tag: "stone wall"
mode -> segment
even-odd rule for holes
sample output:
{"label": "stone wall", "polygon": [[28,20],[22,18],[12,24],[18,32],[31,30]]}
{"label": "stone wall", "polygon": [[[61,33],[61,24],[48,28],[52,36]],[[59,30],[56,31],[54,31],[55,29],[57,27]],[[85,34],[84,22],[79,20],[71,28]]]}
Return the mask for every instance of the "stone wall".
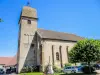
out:
{"label": "stone wall", "polygon": [[68,51],[70,51],[72,48],[76,43],[76,42],[63,41],[51,40],[45,40],[43,44],[44,49],[43,47],[44,51],[44,65],[48,65],[49,62],[49,60],[51,65],[53,60],[52,57],[52,44],[54,47],[54,65],[60,68],[61,66],[61,62],[60,61],[61,59],[59,60],[56,59],[56,52],[59,52],[59,48],[61,45],[62,49],[61,47],[62,56],[62,60],[63,67],[65,63],[68,63],[68,57],[67,53],[68,55],[67,51],[67,47],[68,47]]}

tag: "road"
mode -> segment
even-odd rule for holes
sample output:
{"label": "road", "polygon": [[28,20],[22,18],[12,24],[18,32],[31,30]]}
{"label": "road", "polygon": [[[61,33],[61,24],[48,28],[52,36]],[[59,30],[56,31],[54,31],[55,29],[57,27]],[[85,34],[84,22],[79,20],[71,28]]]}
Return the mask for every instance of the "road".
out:
{"label": "road", "polygon": [[19,75],[17,74],[0,74],[1,75]]}

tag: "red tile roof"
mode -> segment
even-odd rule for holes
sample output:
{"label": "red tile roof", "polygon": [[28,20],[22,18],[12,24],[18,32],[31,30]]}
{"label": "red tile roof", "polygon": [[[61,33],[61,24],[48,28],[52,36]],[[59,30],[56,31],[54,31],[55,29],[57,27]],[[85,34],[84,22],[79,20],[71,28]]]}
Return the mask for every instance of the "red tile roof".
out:
{"label": "red tile roof", "polygon": [[14,57],[0,57],[0,64],[3,65],[7,66],[16,65],[16,56]]}
{"label": "red tile roof", "polygon": [[11,60],[11,61],[6,64],[6,66],[10,66],[18,64],[17,63],[16,59],[17,61],[17,56],[14,56]]}

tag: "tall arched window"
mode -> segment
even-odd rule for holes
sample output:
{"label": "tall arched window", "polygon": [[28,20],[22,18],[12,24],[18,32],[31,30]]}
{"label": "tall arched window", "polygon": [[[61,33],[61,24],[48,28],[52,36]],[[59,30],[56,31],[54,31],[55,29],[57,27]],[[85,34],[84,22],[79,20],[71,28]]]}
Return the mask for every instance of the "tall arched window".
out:
{"label": "tall arched window", "polygon": [[59,60],[59,52],[56,52],[56,60]]}

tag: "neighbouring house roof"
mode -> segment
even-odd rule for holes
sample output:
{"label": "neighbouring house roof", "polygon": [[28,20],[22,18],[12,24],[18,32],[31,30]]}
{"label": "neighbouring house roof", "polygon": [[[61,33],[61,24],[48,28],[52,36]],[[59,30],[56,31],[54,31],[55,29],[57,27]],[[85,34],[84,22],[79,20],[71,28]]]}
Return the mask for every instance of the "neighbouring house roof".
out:
{"label": "neighbouring house roof", "polygon": [[4,64],[4,65],[11,61],[12,59],[12,57],[0,57],[0,64]]}
{"label": "neighbouring house roof", "polygon": [[4,66],[12,66],[17,64],[17,56],[15,56]]}
{"label": "neighbouring house roof", "polygon": [[50,30],[38,29],[38,31],[37,31],[41,38],[48,39],[60,40],[73,41],[77,41],[85,39],[84,38],[76,35],[74,34],[66,33],[53,31]]}
{"label": "neighbouring house roof", "polygon": [[12,65],[16,65],[16,57],[0,57],[0,64],[3,65],[8,66]]}

